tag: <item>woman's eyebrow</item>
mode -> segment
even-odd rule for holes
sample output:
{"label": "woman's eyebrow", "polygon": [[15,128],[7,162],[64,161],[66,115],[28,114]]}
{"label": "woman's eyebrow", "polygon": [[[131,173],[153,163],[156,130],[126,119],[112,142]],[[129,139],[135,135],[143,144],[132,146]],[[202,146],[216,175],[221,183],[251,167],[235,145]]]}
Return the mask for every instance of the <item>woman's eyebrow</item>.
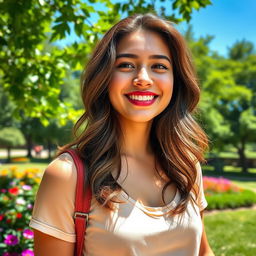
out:
{"label": "woman's eyebrow", "polygon": [[165,55],[152,55],[148,57],[151,59],[165,59],[170,62],[170,65],[172,63],[170,58]]}
{"label": "woman's eyebrow", "polygon": [[118,54],[116,57],[116,59],[124,57],[129,58],[136,58],[134,59],[139,58],[139,56],[134,54],[126,53],[121,53],[123,54]]}
{"label": "woman's eyebrow", "polygon": [[[132,58],[137,59],[139,58],[139,56],[135,54],[125,53],[121,53],[123,54],[118,54],[116,57],[116,59],[124,57],[128,58]],[[170,58],[165,55],[151,55],[150,54],[149,59],[165,59],[169,61],[171,65],[171,63],[172,63]]]}

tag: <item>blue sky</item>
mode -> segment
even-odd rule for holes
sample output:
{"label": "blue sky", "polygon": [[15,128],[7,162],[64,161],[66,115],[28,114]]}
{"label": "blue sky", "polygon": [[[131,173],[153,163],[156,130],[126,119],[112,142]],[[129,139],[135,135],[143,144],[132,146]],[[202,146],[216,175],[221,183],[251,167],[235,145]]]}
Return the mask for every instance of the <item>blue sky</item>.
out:
{"label": "blue sky", "polygon": [[[256,51],[256,0],[212,0],[213,4],[199,10],[200,11],[193,11],[191,23],[196,37],[208,35],[212,35],[216,37],[211,41],[210,48],[217,51],[220,55],[226,55],[228,46],[229,48],[232,44],[238,40],[246,39],[254,43],[255,49]],[[181,32],[186,29],[186,25],[182,24],[177,27]]]}
{"label": "blue sky", "polygon": [[[192,14],[192,18],[190,22],[192,24],[194,33],[196,38],[201,36],[212,35],[215,37],[210,44],[210,48],[217,51],[220,54],[225,56],[227,53],[227,49],[233,45],[236,41],[244,39],[248,40],[254,43],[256,51],[256,0],[211,0],[213,5],[209,5],[205,8],[202,8],[198,11],[194,11]],[[78,39],[73,32],[70,37],[60,41],[56,44],[61,45],[66,45]],[[177,27],[180,32],[184,32],[187,26],[184,22]]]}

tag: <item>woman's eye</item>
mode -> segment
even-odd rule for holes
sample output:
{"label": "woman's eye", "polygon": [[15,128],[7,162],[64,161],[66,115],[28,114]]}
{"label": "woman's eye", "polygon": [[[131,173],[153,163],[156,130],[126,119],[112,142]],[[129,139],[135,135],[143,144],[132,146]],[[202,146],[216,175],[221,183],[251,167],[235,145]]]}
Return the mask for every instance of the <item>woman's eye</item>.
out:
{"label": "woman's eye", "polygon": [[118,65],[117,68],[124,69],[134,69],[135,68],[134,65],[133,65],[130,63],[122,63]]}
{"label": "woman's eye", "polygon": [[163,70],[167,70],[168,68],[163,64],[154,64],[152,67],[152,69]]}

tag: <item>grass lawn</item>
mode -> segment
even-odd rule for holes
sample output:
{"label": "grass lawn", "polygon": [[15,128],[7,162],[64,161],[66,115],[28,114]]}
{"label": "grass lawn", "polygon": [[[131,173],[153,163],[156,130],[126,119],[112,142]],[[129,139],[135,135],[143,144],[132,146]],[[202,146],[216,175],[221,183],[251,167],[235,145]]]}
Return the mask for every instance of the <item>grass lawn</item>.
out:
{"label": "grass lawn", "polygon": [[31,163],[15,163],[1,164],[0,167],[1,171],[3,169],[8,169],[12,167],[17,167],[19,171],[24,171],[25,169],[36,168],[40,169],[41,171],[45,171],[44,170],[48,164],[49,163],[33,163],[29,162]]}
{"label": "grass lawn", "polygon": [[227,211],[212,213],[214,214],[205,215],[205,226],[209,242],[216,256],[256,256],[256,210],[250,209],[244,210]]}
{"label": "grass lawn", "polygon": [[256,192],[256,181],[245,181],[233,180],[231,179],[233,183],[237,185],[242,188],[247,189],[254,190],[252,191]]}

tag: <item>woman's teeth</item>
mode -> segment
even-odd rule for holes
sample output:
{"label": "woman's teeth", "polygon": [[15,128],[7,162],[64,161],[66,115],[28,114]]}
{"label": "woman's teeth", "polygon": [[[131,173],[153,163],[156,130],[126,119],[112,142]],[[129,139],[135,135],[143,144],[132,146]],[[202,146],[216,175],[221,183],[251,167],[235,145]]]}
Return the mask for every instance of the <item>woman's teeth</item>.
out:
{"label": "woman's teeth", "polygon": [[136,95],[128,95],[128,97],[132,100],[145,101],[149,101],[153,100],[154,96],[153,95],[149,96],[148,94],[148,96]]}

